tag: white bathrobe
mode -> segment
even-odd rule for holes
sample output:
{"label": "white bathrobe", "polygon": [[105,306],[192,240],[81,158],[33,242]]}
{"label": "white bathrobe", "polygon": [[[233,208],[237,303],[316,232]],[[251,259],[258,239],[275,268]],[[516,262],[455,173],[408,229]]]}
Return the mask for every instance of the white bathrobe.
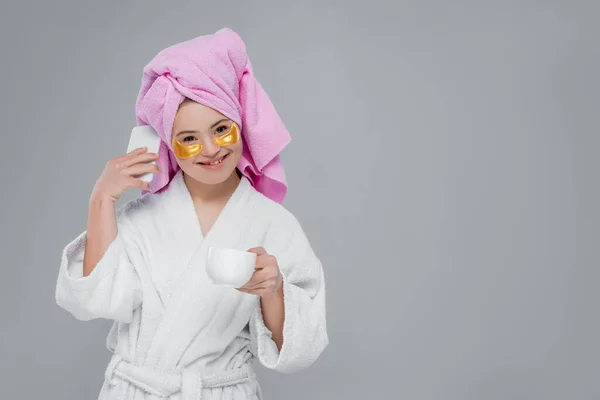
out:
{"label": "white bathrobe", "polygon": [[[86,231],[66,246],[63,252],[56,289],[56,303],[81,321],[103,318],[115,321],[105,344],[114,354],[106,370],[99,400],[143,400],[165,398],[176,400],[225,399],[263,399],[251,361],[255,357],[267,368],[287,373],[308,367],[318,358],[329,342],[326,328],[325,283],[321,263],[314,253],[297,219],[282,206],[257,192],[247,179],[243,178],[207,235],[203,237],[192,200],[180,170],[165,191],[157,194],[148,194],[127,203],[117,210],[118,235],[89,276],[83,277],[83,260]],[[285,316],[282,348],[279,352],[263,319],[258,296],[213,284],[204,272],[208,246],[235,248],[242,250],[262,246],[277,259],[283,278]]]}

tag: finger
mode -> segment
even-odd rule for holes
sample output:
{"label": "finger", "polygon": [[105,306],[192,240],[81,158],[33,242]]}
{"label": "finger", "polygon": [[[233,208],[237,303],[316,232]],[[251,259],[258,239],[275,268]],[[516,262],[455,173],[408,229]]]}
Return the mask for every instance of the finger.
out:
{"label": "finger", "polygon": [[258,256],[256,261],[255,270],[258,270],[263,269],[270,266],[277,265],[277,260],[273,255],[266,253],[265,254]]}
{"label": "finger", "polygon": [[261,267],[255,270],[247,284],[252,285],[257,284],[255,283],[261,282],[269,278],[269,271]]}
{"label": "finger", "polygon": [[118,162],[118,166],[121,168],[127,168],[134,165],[138,164],[149,163],[157,160],[160,156],[156,153],[144,153],[138,154],[130,158],[127,158]]}
{"label": "finger", "polygon": [[140,179],[136,178],[131,178],[128,182],[128,187],[135,188],[137,188],[145,190],[150,190],[150,184]]}
{"label": "finger", "polygon": [[265,279],[263,280],[244,285],[244,289],[254,290],[259,289],[266,288],[269,282],[269,279]]}
{"label": "finger", "polygon": [[140,154],[144,153],[148,151],[148,148],[145,146],[137,148],[136,148],[129,152],[124,155],[126,157],[132,157],[138,154]]}
{"label": "finger", "polygon": [[250,290],[242,288],[238,288],[237,290],[244,293],[250,294],[257,295],[255,291]]}
{"label": "finger", "polygon": [[246,289],[253,290],[259,288],[265,287],[269,284],[271,279],[267,276],[262,276],[264,277],[256,277],[252,279],[243,285],[241,288]]}
{"label": "finger", "polygon": [[142,147],[134,149],[133,150],[127,153],[114,158],[115,161],[120,162],[134,157],[138,155],[146,153],[149,149],[146,147]]}
{"label": "finger", "polygon": [[278,275],[272,270],[261,269],[254,272],[251,279],[243,286],[247,288],[252,288],[265,287],[272,283],[276,281]]}
{"label": "finger", "polygon": [[266,264],[262,262],[261,261],[261,260],[257,258],[257,261],[254,268],[255,268],[255,272],[257,272],[264,269],[266,266]]}
{"label": "finger", "polygon": [[253,286],[258,282],[264,279],[261,278],[256,276],[256,271],[251,277],[248,282],[246,282],[243,286],[242,284],[242,288],[247,288]]}
{"label": "finger", "polygon": [[255,254],[258,256],[265,255],[267,254],[266,250],[262,247],[255,247],[247,250],[247,251]]}
{"label": "finger", "polygon": [[161,170],[159,166],[154,164],[136,164],[132,166],[123,170],[122,169],[122,173],[128,176],[133,176],[133,177],[142,175],[146,173],[159,173]]}

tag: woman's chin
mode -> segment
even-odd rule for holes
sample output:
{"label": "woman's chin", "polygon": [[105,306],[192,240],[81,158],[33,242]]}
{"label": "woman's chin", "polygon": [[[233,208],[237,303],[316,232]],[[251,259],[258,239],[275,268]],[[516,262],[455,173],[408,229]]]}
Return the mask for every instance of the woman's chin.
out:
{"label": "woman's chin", "polygon": [[235,173],[235,168],[227,168],[224,166],[216,170],[208,170],[201,166],[195,165],[191,168],[183,171],[200,183],[214,185],[223,183]]}
{"label": "woman's chin", "polygon": [[220,184],[226,181],[234,174],[236,174],[236,167],[240,157],[235,154],[228,154],[220,164],[212,165],[207,165],[187,160],[179,163],[180,168],[188,175],[199,183],[210,185],[215,185]]}

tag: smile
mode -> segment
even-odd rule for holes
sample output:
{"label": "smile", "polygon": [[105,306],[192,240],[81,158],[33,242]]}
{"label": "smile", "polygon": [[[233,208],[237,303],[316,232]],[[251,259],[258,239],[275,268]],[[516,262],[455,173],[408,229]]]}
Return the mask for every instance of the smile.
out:
{"label": "smile", "polygon": [[204,167],[213,167],[218,166],[223,163],[223,161],[227,158],[229,154],[227,154],[225,155],[219,159],[211,162],[201,162],[197,163]]}

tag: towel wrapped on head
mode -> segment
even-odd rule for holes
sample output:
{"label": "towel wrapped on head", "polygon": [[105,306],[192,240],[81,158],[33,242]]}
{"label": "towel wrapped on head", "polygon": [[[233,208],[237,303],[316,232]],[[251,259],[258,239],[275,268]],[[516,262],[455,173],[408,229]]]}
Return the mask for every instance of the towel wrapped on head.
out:
{"label": "towel wrapped on head", "polygon": [[180,104],[187,98],[217,111],[238,124],[241,130],[244,146],[238,168],[257,190],[274,201],[281,203],[287,191],[287,184],[279,153],[292,139],[271,101],[254,75],[244,42],[239,35],[229,28],[224,28],[213,34],[200,36],[171,46],[159,52],[150,63],[144,67],[141,87],[136,104],[136,117],[138,125],[151,125],[158,133],[162,139],[157,163],[163,171],[155,175],[149,190],[154,193],[166,187],[179,168],[171,144],[171,137],[174,120]]}

